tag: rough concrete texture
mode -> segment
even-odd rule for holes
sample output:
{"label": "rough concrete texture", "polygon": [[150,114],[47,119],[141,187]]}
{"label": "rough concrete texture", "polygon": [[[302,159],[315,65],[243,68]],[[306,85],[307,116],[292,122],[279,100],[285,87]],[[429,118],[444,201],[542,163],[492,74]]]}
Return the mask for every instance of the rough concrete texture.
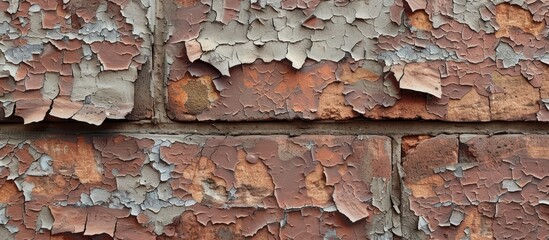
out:
{"label": "rough concrete texture", "polygon": [[[94,1],[76,0],[68,1],[46,0],[0,0],[0,88],[0,107],[3,113],[1,117],[20,116],[27,123],[41,121],[48,115],[57,118],[78,120],[99,126],[105,119],[124,119],[134,108],[134,86],[137,79],[151,74],[149,70],[140,74],[144,67],[150,65],[150,56],[152,52],[152,33],[154,26],[154,1],[145,0],[107,1]],[[137,116],[146,117],[151,114],[140,112]],[[147,101],[146,96],[138,101]]]}
{"label": "rough concrete texture", "polygon": [[428,237],[434,239],[547,239],[549,235],[549,174],[547,165],[549,149],[545,144],[549,138],[545,135],[465,135],[413,136],[405,137],[402,144],[403,156],[402,160],[403,174],[403,200],[409,205],[409,211],[419,219],[408,218],[406,223],[410,228],[417,227],[417,231],[410,231],[405,237],[411,239],[419,239]]}
{"label": "rough concrete texture", "polygon": [[545,104],[549,58],[547,51],[547,13],[549,6],[545,1],[470,1],[435,0],[307,1],[227,0],[223,1],[165,1],[165,16],[168,23],[165,40],[168,98],[167,108],[169,117],[175,120],[220,120],[239,121],[285,119],[347,119],[361,116],[374,119],[422,119],[456,121],[526,120],[531,121],[548,121],[549,113]]}
{"label": "rough concrete texture", "polygon": [[121,239],[193,239],[197,237],[204,239],[236,239],[248,237],[291,239],[299,238],[316,239],[324,237],[346,239],[389,238],[393,237],[390,193],[391,181],[391,145],[388,137],[376,136],[336,136],[314,135],[294,137],[282,136],[251,136],[229,137],[190,135],[174,137],[149,135],[130,136],[51,135],[29,139],[2,138],[0,148],[0,239],[65,239],[80,236],[100,236]]}

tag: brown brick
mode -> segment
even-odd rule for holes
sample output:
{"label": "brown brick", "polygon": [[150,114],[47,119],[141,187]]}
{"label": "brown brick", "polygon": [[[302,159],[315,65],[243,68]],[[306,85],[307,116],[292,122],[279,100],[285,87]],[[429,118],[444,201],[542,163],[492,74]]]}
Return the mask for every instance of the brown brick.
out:
{"label": "brown brick", "polygon": [[433,27],[428,15],[425,11],[421,10],[419,10],[408,14],[408,17],[411,25],[416,28],[420,30],[424,30],[427,31],[432,29]]}
{"label": "brown brick", "polygon": [[212,82],[212,78],[208,76],[198,77],[192,77],[187,73],[183,78],[169,84],[168,87],[168,108],[170,116],[177,119],[192,119],[191,115],[198,115],[211,107],[212,103],[219,98],[218,94]]}
{"label": "brown brick", "polygon": [[[168,109],[171,117],[177,120],[189,120],[193,119],[204,120],[241,120],[289,119],[296,118],[313,119],[318,118],[317,112],[319,108],[320,94],[324,88],[335,80],[336,63],[330,63],[317,64],[311,63],[306,66],[307,71],[299,71],[291,68],[291,66],[283,62],[259,63],[231,69],[231,76],[217,78],[207,75],[198,78],[190,77],[187,73],[179,79],[172,79],[168,86]],[[265,72],[272,72],[272,74],[265,74]],[[340,109],[344,106],[335,106]],[[346,117],[350,113],[344,113]]]}
{"label": "brown brick", "polygon": [[239,163],[236,165],[234,175],[236,180],[235,187],[239,190],[235,198],[235,203],[239,205],[239,200],[244,206],[256,205],[260,204],[263,199],[274,194],[274,186],[273,181],[268,172],[269,170],[267,166],[256,156],[247,153],[241,149],[238,153],[238,157]]}
{"label": "brown brick", "polygon": [[102,177],[97,166],[97,161],[95,157],[93,146],[89,139],[82,136],[76,138],[72,137],[64,138],[49,138],[37,139],[32,146],[35,146],[56,161],[53,161],[53,167],[55,171],[65,176],[72,176],[73,174],[83,183],[97,183],[101,181]]}
{"label": "brown brick", "polygon": [[430,120],[439,119],[439,117],[431,113],[427,112],[426,105],[426,96],[423,94],[410,92],[406,93],[403,93],[400,100],[393,106],[387,108],[378,106],[370,111],[367,111],[364,115],[365,117],[375,119],[382,119],[386,118],[391,119],[423,119]]}
{"label": "brown brick", "polygon": [[21,196],[22,196],[18,190],[14,182],[1,179],[0,180],[1,184],[0,185],[0,203],[6,204],[10,204],[14,202],[21,201]]}
{"label": "brown brick", "polygon": [[[479,14],[474,16],[458,10],[454,12],[439,11],[424,2],[397,1],[376,19],[391,20],[384,29],[358,17],[363,10],[351,4],[336,4],[339,12],[358,12],[344,17],[346,21],[336,21],[337,16],[324,9],[336,6],[322,5],[323,18],[315,15],[319,3],[303,4],[295,2],[269,6],[284,14],[266,13],[274,22],[244,23],[238,16],[246,16],[267,6],[252,4],[248,9],[233,2],[234,6],[212,11],[213,7],[208,4],[195,2],[183,4],[167,2],[166,18],[171,31],[166,44],[167,67],[168,109],[170,118],[177,121],[202,121],[217,120],[240,121],[267,121],[275,119],[340,120],[355,118],[382,119],[416,119],[453,121],[457,122],[535,120],[539,109],[540,95],[535,93],[541,86],[544,64],[539,61],[539,54],[547,44],[547,39],[541,37],[547,30],[541,10],[544,4],[536,2],[517,4],[485,2],[478,4]],[[186,100],[186,93],[178,87],[187,76],[212,82],[220,97],[214,100],[204,91]],[[284,23],[289,24],[287,15],[296,21],[300,18],[301,26],[285,27]],[[219,28],[217,23],[235,24],[241,27]],[[538,119],[545,122],[548,114],[542,110]],[[460,3],[449,1],[449,5],[461,6]],[[524,76],[529,82],[517,81]],[[232,37],[217,37],[215,33]],[[291,38],[286,35],[293,28]],[[236,35],[232,30],[242,31]],[[440,50],[432,51],[434,46]]]}
{"label": "brown brick", "polygon": [[339,120],[348,119],[356,117],[357,113],[353,112],[353,108],[345,103],[345,98],[343,94],[344,89],[344,85],[340,83],[332,83],[325,88],[321,94],[319,98],[318,109],[318,114],[319,118],[324,119],[332,119]]}

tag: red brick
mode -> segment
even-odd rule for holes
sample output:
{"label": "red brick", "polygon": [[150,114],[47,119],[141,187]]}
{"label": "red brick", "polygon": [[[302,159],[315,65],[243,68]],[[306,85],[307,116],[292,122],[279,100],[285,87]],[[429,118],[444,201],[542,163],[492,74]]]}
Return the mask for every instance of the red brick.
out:
{"label": "red brick", "polygon": [[[68,3],[45,1],[24,1],[0,6],[0,13],[10,17],[10,31],[2,31],[3,53],[1,58],[3,75],[0,79],[0,118],[10,117],[10,120],[19,120],[15,116],[23,118],[24,124],[58,118],[75,120],[100,125],[105,118],[114,119],[145,119],[151,117],[150,106],[152,101],[150,81],[142,80],[151,78],[152,33],[146,13],[150,6],[134,5],[126,1],[103,2],[97,1],[77,1]],[[93,23],[104,22],[103,18],[108,18],[111,23],[94,25],[95,31],[86,26]],[[111,32],[111,37],[100,36],[99,32]],[[137,85],[144,83],[150,85],[145,88]],[[45,32],[55,32],[59,35],[53,36]],[[27,22],[34,18],[32,26]],[[65,100],[60,106],[58,99]],[[137,111],[132,111],[135,105]]]}
{"label": "red brick", "polygon": [[[167,140],[160,136],[150,135],[135,137],[122,135],[114,136],[96,136],[50,135],[46,138],[26,139],[11,138],[10,142],[27,144],[23,150],[29,155],[27,168],[7,168],[18,181],[23,182],[19,190],[11,180],[0,178],[0,193],[9,194],[0,198],[1,203],[7,204],[7,214],[13,224],[23,224],[33,230],[37,221],[55,238],[80,237],[84,235],[103,237],[107,236],[128,239],[138,233],[150,238],[157,236],[163,238],[235,238],[254,237],[265,239],[302,236],[322,237],[326,234],[334,234],[343,238],[352,236],[361,238],[376,235],[374,229],[383,228],[378,219],[386,218],[390,210],[389,191],[391,184],[390,138],[378,136],[350,136],[310,135],[294,137],[280,135],[272,136],[191,136]],[[41,161],[33,159],[32,148],[43,158],[48,156],[52,161],[41,163],[52,167],[43,173],[37,171]],[[17,156],[22,149],[5,146],[2,151],[4,157]],[[34,236],[34,230],[16,232],[15,237]],[[279,226],[286,216],[285,212],[290,212],[285,226]],[[38,237],[45,238],[49,233],[45,232]],[[131,232],[119,228],[133,228]],[[48,223],[49,212],[53,221]],[[314,228],[304,227],[314,223]]]}
{"label": "red brick", "polygon": [[[406,194],[404,201],[409,201],[411,210],[425,221],[428,226],[420,227],[433,238],[459,239],[464,237],[465,230],[469,231],[469,238],[482,239],[503,238],[509,236],[514,239],[523,238],[543,239],[549,237],[549,226],[545,220],[546,205],[542,203],[547,193],[546,180],[549,174],[544,166],[549,159],[547,153],[549,149],[544,143],[549,139],[544,135],[507,135],[485,136],[461,135],[458,148],[456,136],[440,136],[429,138],[417,138],[409,137],[403,140],[403,148],[406,154],[402,161],[406,176],[403,183],[406,188],[411,190],[408,200]],[[453,138],[453,144],[439,140]]]}
{"label": "red brick", "polygon": [[[340,120],[356,118],[379,119],[416,119],[467,122],[485,121],[548,120],[540,102],[544,98],[538,93],[546,78],[540,77],[546,64],[539,62],[539,54],[546,51],[547,39],[541,37],[547,29],[541,10],[544,4],[535,2],[520,5],[486,2],[479,7],[481,14],[473,16],[461,12],[447,13],[424,2],[396,1],[384,13],[384,19],[390,19],[389,27],[383,29],[370,26],[356,16],[346,16],[346,21],[335,21],[327,10],[321,18],[314,14],[319,5],[317,1],[307,4],[292,2],[272,6],[279,14],[264,12],[277,23],[244,23],[236,18],[266,7],[254,3],[248,8],[239,8],[237,3],[211,15],[212,5],[190,1],[184,3],[167,3],[167,20],[173,31],[166,44],[167,60],[168,115],[174,121],[202,121],[217,120],[240,121],[266,121],[276,119]],[[285,27],[276,24],[288,23],[286,16],[302,17],[302,26]],[[190,75],[197,82],[208,82],[196,85],[197,89],[182,90]],[[213,34],[227,35],[228,29],[242,31],[233,38],[218,37]],[[353,12],[365,9],[336,3],[337,7]],[[216,23],[239,24],[240,28],[218,28]],[[284,37],[285,30],[292,28],[293,36],[291,40]],[[326,51],[335,53],[322,55],[315,50],[317,45]],[[270,44],[281,44],[275,55]],[[352,48],[345,45],[354,38],[358,35]],[[331,35],[327,45],[320,38]],[[429,91],[428,80],[436,85]],[[382,33],[389,29],[395,29],[392,33]],[[350,28],[339,32],[325,32]],[[266,36],[255,36],[259,31]]]}

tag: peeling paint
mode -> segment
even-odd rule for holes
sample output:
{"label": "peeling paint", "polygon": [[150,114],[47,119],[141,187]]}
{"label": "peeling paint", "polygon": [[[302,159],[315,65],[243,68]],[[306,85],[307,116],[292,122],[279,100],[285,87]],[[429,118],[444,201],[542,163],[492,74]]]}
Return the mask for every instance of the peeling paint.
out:
{"label": "peeling paint", "polygon": [[[548,4],[531,1],[481,1],[477,2],[457,1],[318,1],[294,3],[276,1],[224,2],[220,5],[211,1],[195,2],[191,4],[167,3],[166,18],[168,22],[166,37],[168,88],[190,74],[194,78],[212,78],[219,98],[210,101],[198,112],[188,109],[181,97],[189,93],[185,90],[169,90],[168,95],[168,112],[171,119],[186,121],[223,120],[238,121],[284,119],[347,119],[362,116],[375,119],[433,119],[450,121],[531,120],[545,121],[545,109],[539,108],[534,119],[529,111],[521,111],[531,103],[513,109],[510,118],[482,114],[499,110],[493,108],[496,94],[509,94],[520,89],[502,87],[494,81],[493,73],[527,78],[536,90],[542,88],[541,80],[531,80],[547,67],[546,39],[542,37],[547,31],[545,15]],[[280,85],[270,83],[282,79],[293,79],[300,84],[309,81],[303,74],[314,76],[308,88],[283,86],[297,93],[303,92],[306,98],[297,98],[281,93]],[[338,63],[336,71],[322,73],[322,68]],[[318,101],[328,94],[331,99],[345,99],[332,102]],[[261,97],[273,91],[282,97]],[[343,90],[334,91],[336,85],[343,85]],[[342,115],[329,113],[342,110]],[[306,92],[314,88],[312,97]],[[538,97],[536,105],[543,99]],[[478,111],[473,115],[466,112]],[[467,107],[472,104],[478,107]]]}
{"label": "peeling paint", "polygon": [[[150,1],[96,1],[89,3],[82,1],[32,1],[23,0],[6,2],[0,5],[0,35],[2,39],[0,46],[0,72],[4,72],[1,81],[14,81],[15,88],[2,88],[0,102],[6,118],[13,114],[22,118],[27,123],[42,121],[48,115],[65,119],[69,118],[98,125],[106,119],[122,119],[131,112],[134,104],[134,84],[143,65],[149,63],[152,50],[152,26],[148,23],[155,18],[147,19],[145,12],[152,7]],[[15,103],[15,112],[11,109]]]}
{"label": "peeling paint", "polygon": [[546,179],[549,175],[543,166],[547,160],[546,155],[548,150],[544,143],[547,137],[540,135],[503,135],[493,136],[471,135],[440,135],[433,137],[407,137],[403,139],[403,161],[405,194],[403,200],[410,202],[411,211],[419,218],[417,228],[433,239],[447,238],[452,239],[498,239],[503,238],[518,239],[522,238],[543,239],[548,238],[548,230],[546,206],[543,202],[547,197]]}
{"label": "peeling paint", "polygon": [[[264,236],[283,238],[332,236],[342,239],[392,237],[391,228],[384,219],[390,208],[389,188],[391,179],[390,142],[387,137],[375,136],[243,136],[233,137],[190,135],[167,137],[151,135],[85,136],[53,135],[32,139],[11,138],[0,149],[0,226],[4,229],[18,229],[6,235],[18,238],[45,238],[63,235],[70,236],[108,236],[112,238],[125,239],[137,236],[141,239],[169,238],[178,239],[202,236],[211,238]],[[171,172],[163,177],[158,167],[160,163],[171,167]],[[34,174],[35,163],[50,170],[38,175]]]}

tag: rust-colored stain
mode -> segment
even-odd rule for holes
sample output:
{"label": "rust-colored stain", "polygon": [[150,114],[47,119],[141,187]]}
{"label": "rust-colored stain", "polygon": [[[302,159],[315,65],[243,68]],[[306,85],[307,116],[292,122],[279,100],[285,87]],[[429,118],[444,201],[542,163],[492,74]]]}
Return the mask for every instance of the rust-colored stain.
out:
{"label": "rust-colored stain", "polygon": [[12,138],[0,148],[0,238],[65,239],[79,236],[112,237],[120,239],[181,239],[209,237],[214,239],[254,237],[284,239],[302,236],[309,239],[326,238],[357,239],[392,236],[391,230],[380,232],[379,229],[391,229],[390,221],[391,153],[390,138],[380,136],[247,136],[229,137],[201,135],[161,138],[150,135],[128,136],[89,136],[53,135],[46,138],[26,139]]}
{"label": "rust-colored stain", "polygon": [[178,115],[181,112],[198,115],[210,108],[211,104],[219,98],[217,91],[214,86],[211,77],[206,76],[195,78],[187,74],[183,78],[175,82],[170,83],[167,87],[168,94],[173,97],[168,98],[168,106],[175,108],[181,107],[183,111],[173,112],[169,112],[175,116],[185,117]]}
{"label": "rust-colored stain", "polygon": [[412,26],[419,30],[422,30],[427,31],[432,30],[433,27],[431,22],[429,19],[429,15],[423,10],[419,10],[408,14],[409,21]]}
{"label": "rust-colored stain", "polygon": [[403,167],[405,175],[403,182],[406,193],[403,197],[403,201],[409,201],[411,211],[418,217],[416,228],[433,239],[545,239],[549,236],[547,197],[549,173],[546,168],[547,158],[546,136],[534,135],[507,135],[489,136],[467,135],[440,135],[433,137],[420,136],[403,138]]}

